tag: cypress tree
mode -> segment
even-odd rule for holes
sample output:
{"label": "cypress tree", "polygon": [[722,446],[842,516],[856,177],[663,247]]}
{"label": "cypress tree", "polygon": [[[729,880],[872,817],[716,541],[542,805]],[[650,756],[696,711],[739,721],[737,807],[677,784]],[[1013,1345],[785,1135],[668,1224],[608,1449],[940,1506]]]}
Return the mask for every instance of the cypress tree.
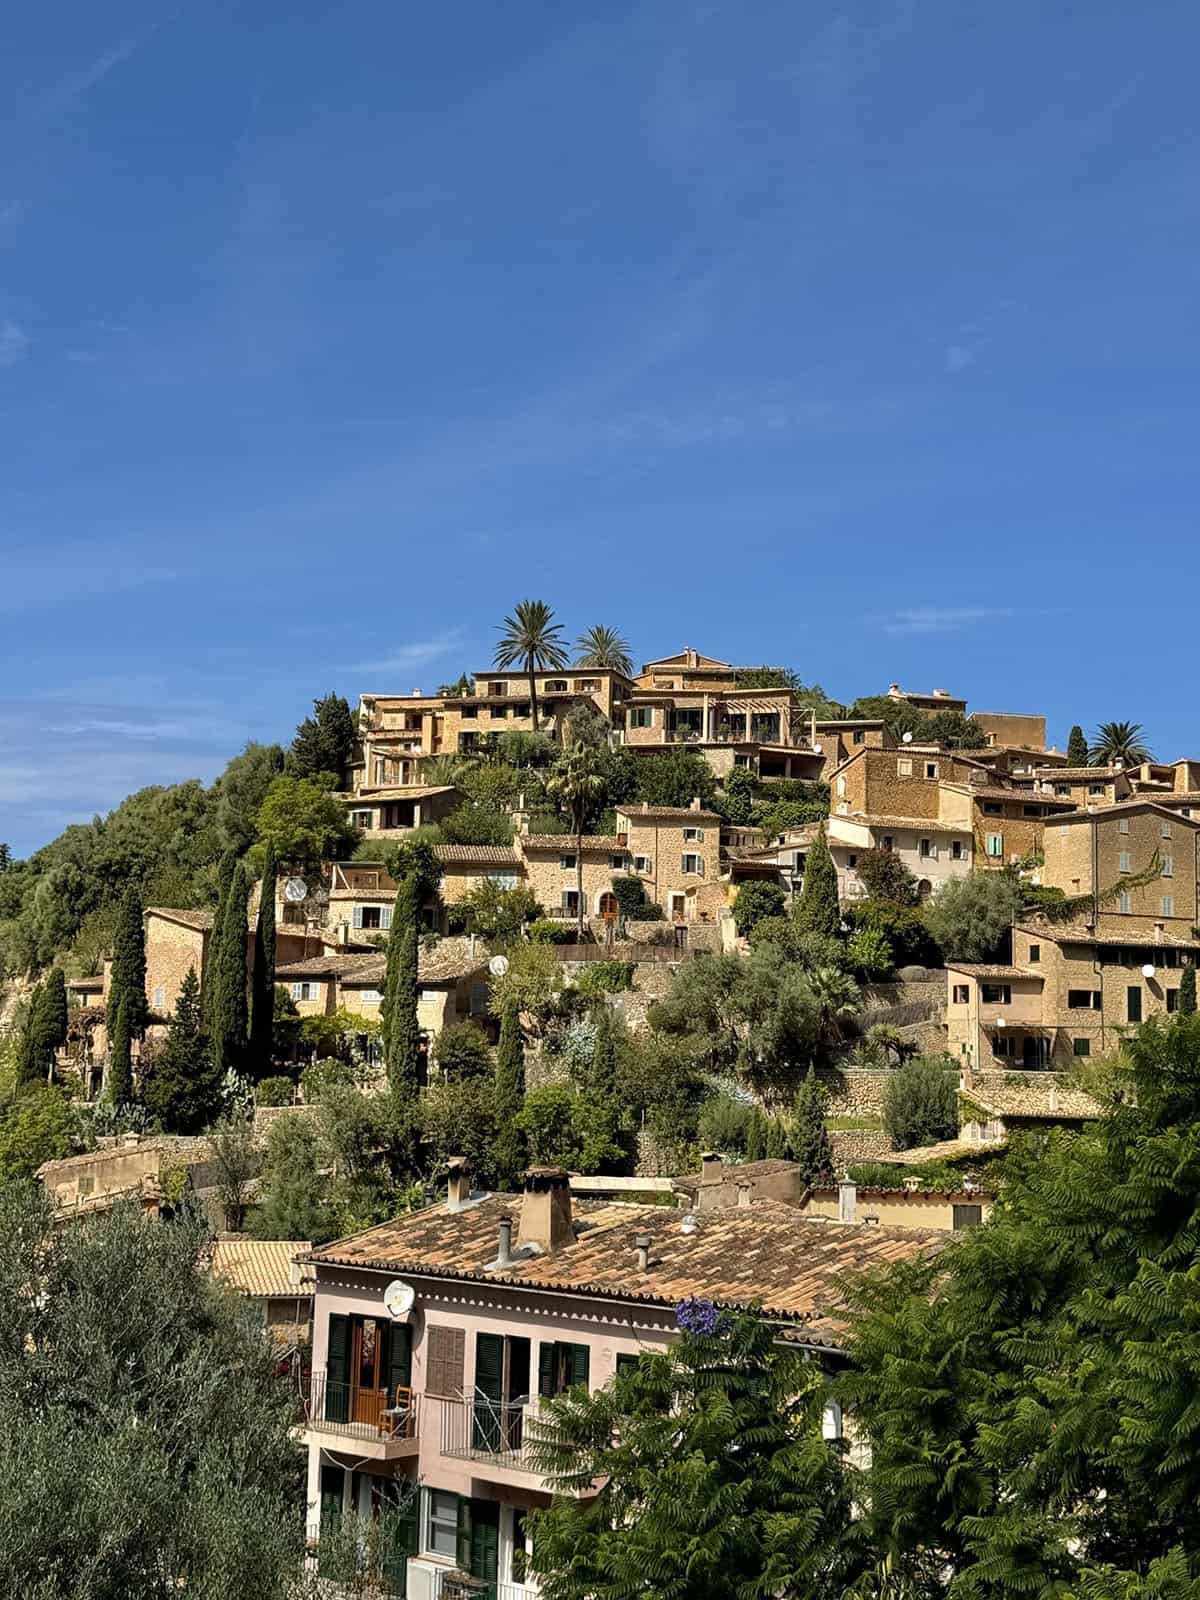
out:
{"label": "cypress tree", "polygon": [[195,1134],[211,1122],[220,1109],[222,1078],[215,1065],[204,1033],[199,981],[192,966],[182,982],[164,1051],[144,1075],[141,1095],[146,1108],[168,1134]]}
{"label": "cypress tree", "polygon": [[527,1163],[527,1148],[524,1134],[515,1122],[524,1102],[524,1054],[518,1011],[515,1003],[509,1003],[503,1009],[496,1061],[494,1097],[497,1133],[493,1154],[494,1180],[500,1188],[516,1188]]}
{"label": "cypress tree", "polygon": [[222,943],[222,926],[237,858],[236,852],[230,850],[223,855],[218,866],[217,903],[207,956],[201,975],[201,1000],[204,1017],[210,1036],[216,1031],[217,986],[215,980],[219,962],[219,953]]}
{"label": "cypress tree", "polygon": [[785,1133],[782,1124],[778,1118],[772,1117],[767,1122],[764,1152],[766,1160],[778,1160],[784,1158],[786,1149]]}
{"label": "cypress tree", "polygon": [[382,1023],[386,1070],[392,1094],[398,1099],[410,1099],[419,1087],[420,1050],[420,1032],[417,1013],[419,944],[418,939],[419,905],[419,885],[415,873],[409,872],[401,881],[396,898],[388,944]]}
{"label": "cypress tree", "polygon": [[1089,763],[1089,750],[1087,740],[1080,725],[1073,725],[1070,731],[1067,748],[1067,765],[1071,768],[1077,768],[1086,767]]}
{"label": "cypress tree", "polygon": [[127,995],[123,995],[119,1002],[113,1028],[109,1040],[109,1066],[106,1087],[107,1098],[115,1108],[131,1103],[133,1096],[131,1033],[129,1025],[129,1000]]}
{"label": "cypress tree", "polygon": [[827,1185],[833,1181],[834,1171],[833,1153],[826,1124],[827,1099],[826,1092],[810,1068],[795,1098],[789,1138],[791,1156],[800,1166],[802,1179],[809,1187]]}
{"label": "cypress tree", "polygon": [[132,884],[121,898],[114,940],[112,965],[106,1011],[106,1026],[111,1039],[122,1000],[126,1003],[127,1029],[131,1040],[143,1036],[147,1020],[145,936],[142,899],[137,888]]}
{"label": "cypress tree", "polygon": [[794,920],[799,930],[834,937],[839,933],[841,921],[838,897],[837,872],[828,847],[824,828],[822,827],[808,853],[801,896],[794,910]]}
{"label": "cypress tree", "polygon": [[761,1112],[756,1107],[751,1110],[747,1124],[745,1155],[748,1162],[763,1159],[765,1146],[765,1120]]}
{"label": "cypress tree", "polygon": [[273,846],[267,845],[264,859],[254,946],[253,983],[249,1057],[255,1076],[264,1076],[269,1070],[272,1054],[274,1011],[274,973],[276,958],[275,898],[277,870]]}
{"label": "cypress tree", "polygon": [[1196,1014],[1196,970],[1194,964],[1190,963],[1184,968],[1181,978],[1178,1001],[1178,1010],[1181,1015],[1188,1016]]}
{"label": "cypress tree", "polygon": [[214,934],[210,958],[212,978],[209,1023],[214,1066],[221,1073],[240,1068],[245,1053],[247,1033],[246,912],[249,888],[245,870],[240,862],[234,866],[225,899]]}
{"label": "cypress tree", "polygon": [[38,1042],[42,1026],[42,1014],[44,1003],[44,985],[38,984],[32,993],[26,1018],[18,1043],[15,1069],[18,1088],[38,1079]]}

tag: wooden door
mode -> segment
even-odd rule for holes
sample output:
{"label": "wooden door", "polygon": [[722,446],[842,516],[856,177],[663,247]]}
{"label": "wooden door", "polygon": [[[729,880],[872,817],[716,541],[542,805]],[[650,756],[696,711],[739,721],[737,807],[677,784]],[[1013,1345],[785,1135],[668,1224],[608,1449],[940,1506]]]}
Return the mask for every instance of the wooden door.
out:
{"label": "wooden door", "polygon": [[387,1403],[382,1384],[380,1327],[372,1318],[355,1321],[352,1360],[351,1421],[377,1426],[383,1409]]}

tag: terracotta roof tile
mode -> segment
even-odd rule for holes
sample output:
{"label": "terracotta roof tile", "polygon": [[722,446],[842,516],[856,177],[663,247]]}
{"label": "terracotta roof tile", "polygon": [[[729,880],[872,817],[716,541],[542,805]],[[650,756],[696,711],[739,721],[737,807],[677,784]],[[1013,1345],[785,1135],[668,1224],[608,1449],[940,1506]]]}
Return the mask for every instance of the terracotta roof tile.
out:
{"label": "terracotta roof tile", "polygon": [[1061,1119],[1092,1119],[1102,1115],[1102,1107],[1091,1095],[1055,1074],[1044,1072],[985,1073],[976,1073],[964,1093],[981,1107],[995,1115],[1053,1121]]}
{"label": "terracotta roof tile", "polygon": [[212,1247],[211,1271],[245,1294],[254,1297],[312,1297],[311,1279],[304,1287],[292,1280],[292,1263],[296,1258],[307,1255],[312,1249],[311,1241],[259,1241],[239,1238],[217,1238]]}
{"label": "terracotta roof tile", "polygon": [[[280,981],[336,977],[346,986],[374,987],[385,977],[386,957],[382,952],[367,954],[328,954],[278,966],[275,977]],[[418,974],[420,983],[433,984],[457,980],[487,968],[488,954],[479,946],[472,952],[469,940],[443,939],[431,950],[420,948],[418,959]]]}
{"label": "terracotta roof tile", "polygon": [[[531,834],[521,838],[521,851],[526,854],[542,849],[553,852],[576,852],[576,836],[572,834]],[[600,853],[627,854],[626,848],[616,836],[600,835],[583,835],[582,848],[585,853]]]}
{"label": "terracotta roof tile", "polygon": [[514,848],[509,846],[470,845],[457,844],[439,844],[433,847],[438,860],[445,864],[468,863],[483,865],[514,866],[519,865],[519,858]]}
{"label": "terracotta roof tile", "polygon": [[1005,978],[1034,978],[1040,981],[1044,981],[1043,975],[1012,965],[945,961],[945,965],[947,969],[980,979]]}
{"label": "terracotta roof tile", "polygon": [[684,807],[651,806],[642,804],[617,807],[618,814],[628,818],[632,821],[643,820],[660,820],[690,824],[697,821],[719,823],[721,819],[715,812]]}

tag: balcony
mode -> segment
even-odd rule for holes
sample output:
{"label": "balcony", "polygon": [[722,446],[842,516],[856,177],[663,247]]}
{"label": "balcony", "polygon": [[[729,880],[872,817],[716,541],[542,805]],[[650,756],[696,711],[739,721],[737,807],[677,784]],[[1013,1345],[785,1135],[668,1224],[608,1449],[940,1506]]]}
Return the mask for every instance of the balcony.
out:
{"label": "balcony", "polygon": [[[473,1600],[478,1596],[478,1600],[540,1600],[541,1590],[533,1584],[513,1584],[484,1580],[474,1580],[480,1586],[471,1590]],[[434,1573],[431,1587],[430,1600],[448,1600],[453,1583],[447,1581],[453,1577],[453,1572],[440,1568]]]}
{"label": "balcony", "polygon": [[363,1389],[350,1383],[330,1381],[325,1372],[313,1372],[304,1425],[306,1433],[353,1440],[357,1452],[372,1459],[394,1460],[417,1455],[420,1399],[412,1390],[401,1386],[392,1395],[383,1389]]}
{"label": "balcony", "polygon": [[526,1455],[527,1437],[526,1419],[536,1416],[536,1402],[528,1401],[502,1403],[475,1398],[475,1400],[441,1400],[440,1447],[443,1456],[534,1473],[536,1469]]}

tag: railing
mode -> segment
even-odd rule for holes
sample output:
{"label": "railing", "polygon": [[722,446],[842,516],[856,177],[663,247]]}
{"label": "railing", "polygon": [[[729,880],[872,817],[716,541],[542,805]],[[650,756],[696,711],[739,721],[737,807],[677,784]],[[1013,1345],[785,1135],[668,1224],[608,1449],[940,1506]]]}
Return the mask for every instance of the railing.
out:
{"label": "railing", "polygon": [[[540,1600],[541,1594],[540,1588],[531,1584],[510,1584],[491,1581],[485,1581],[484,1586],[479,1592],[479,1600]],[[431,1600],[446,1600],[447,1592],[446,1587],[447,1579],[452,1576],[452,1569],[439,1569],[433,1583]]]}
{"label": "railing", "polygon": [[394,1394],[382,1389],[368,1390],[344,1382],[330,1381],[325,1372],[316,1372],[312,1375],[307,1407],[307,1425],[312,1429],[368,1440],[403,1441],[417,1437],[418,1397],[402,1386]]}
{"label": "railing", "polygon": [[[329,1517],[323,1525],[311,1524],[306,1527],[307,1569],[323,1580],[321,1593],[325,1593],[325,1583],[336,1587],[347,1596],[368,1592],[395,1600],[404,1600],[408,1593],[408,1527],[385,1512],[379,1517],[361,1517],[354,1514]],[[364,1592],[364,1580],[369,1586]]]}
{"label": "railing", "polygon": [[526,1471],[536,1471],[526,1455],[527,1439],[527,1415],[536,1415],[536,1406],[528,1401],[500,1402],[478,1398],[470,1400],[441,1400],[440,1446],[443,1456],[509,1466]]}

